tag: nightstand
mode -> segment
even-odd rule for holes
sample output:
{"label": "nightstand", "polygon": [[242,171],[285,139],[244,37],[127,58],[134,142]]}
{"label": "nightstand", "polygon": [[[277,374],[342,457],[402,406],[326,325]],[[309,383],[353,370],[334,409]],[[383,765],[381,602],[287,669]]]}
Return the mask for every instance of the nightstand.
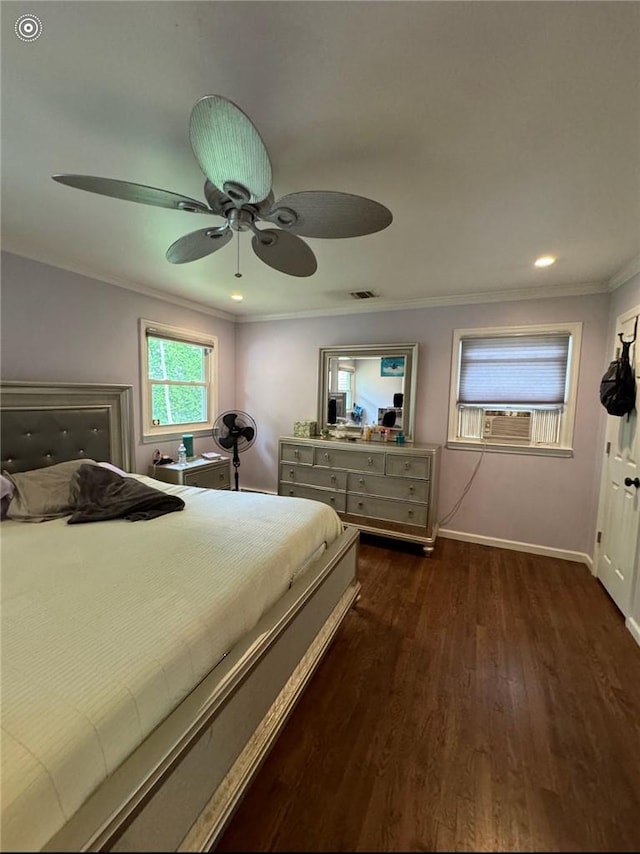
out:
{"label": "nightstand", "polygon": [[155,465],[149,466],[148,475],[158,480],[174,484],[213,489],[230,489],[230,459],[223,457],[215,460],[209,460],[198,458],[188,462],[183,467],[177,464]]}

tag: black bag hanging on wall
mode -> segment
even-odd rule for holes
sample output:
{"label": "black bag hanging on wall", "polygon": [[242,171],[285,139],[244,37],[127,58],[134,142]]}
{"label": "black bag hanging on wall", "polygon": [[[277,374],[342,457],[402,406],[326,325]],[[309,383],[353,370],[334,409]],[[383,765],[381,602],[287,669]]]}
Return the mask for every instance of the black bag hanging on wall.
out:
{"label": "black bag hanging on wall", "polygon": [[630,341],[623,341],[623,335],[618,334],[623,348],[619,357],[611,362],[600,383],[600,401],[610,415],[619,416],[627,415],[635,408],[636,400],[636,386],[634,372],[629,359],[629,350],[632,343],[636,340],[637,317],[633,337]]}

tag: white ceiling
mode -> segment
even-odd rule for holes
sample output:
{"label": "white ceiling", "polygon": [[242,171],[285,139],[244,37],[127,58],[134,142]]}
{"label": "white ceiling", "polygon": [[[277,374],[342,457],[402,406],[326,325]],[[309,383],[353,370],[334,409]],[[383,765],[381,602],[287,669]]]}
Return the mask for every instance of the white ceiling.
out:
{"label": "white ceiling", "polygon": [[[216,2],[6,2],[2,3],[2,247],[8,251],[143,291],[156,290],[243,318],[353,310],[607,290],[610,279],[640,256],[640,4],[636,2],[376,2],[369,0],[330,2]],[[204,179],[189,145],[189,115],[198,97],[214,93],[230,98],[252,118],[270,152],[275,197],[300,190],[338,190],[370,197],[389,207],[395,219],[389,228],[376,234],[345,240],[306,239],[318,258],[318,272],[306,279],[274,272],[254,256],[246,232],[240,242],[242,279],[236,279],[236,240],[212,256],[181,266],[167,263],[164,252],[179,236],[204,226],[198,215],[129,203],[61,186],[49,176],[61,172],[96,175],[159,187],[203,200]],[[14,33],[14,21],[24,12],[39,15],[43,30],[36,42],[24,43]],[[558,256],[556,265],[543,271],[533,267],[534,258],[545,252]],[[355,303],[348,292],[373,289],[380,299]],[[245,295],[243,304],[229,300],[235,290]]]}

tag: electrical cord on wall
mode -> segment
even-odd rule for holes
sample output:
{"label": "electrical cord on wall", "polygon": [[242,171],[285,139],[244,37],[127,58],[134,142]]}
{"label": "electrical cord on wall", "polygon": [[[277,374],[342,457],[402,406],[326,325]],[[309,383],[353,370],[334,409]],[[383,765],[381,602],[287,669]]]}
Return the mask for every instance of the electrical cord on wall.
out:
{"label": "electrical cord on wall", "polygon": [[485,453],[486,446],[486,442],[483,442],[482,446],[482,450],[471,475],[460,496],[453,506],[450,511],[441,518],[438,523],[439,527],[441,527],[448,523],[456,514],[460,508],[465,497],[469,491],[476,476]]}

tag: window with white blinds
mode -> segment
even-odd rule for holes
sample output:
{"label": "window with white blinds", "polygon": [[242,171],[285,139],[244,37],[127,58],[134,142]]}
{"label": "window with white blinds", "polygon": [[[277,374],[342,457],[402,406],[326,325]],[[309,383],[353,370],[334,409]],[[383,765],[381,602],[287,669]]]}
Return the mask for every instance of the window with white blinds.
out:
{"label": "window with white blinds", "polygon": [[351,410],[353,406],[353,390],[355,371],[353,368],[340,368],[338,371],[338,391],[345,393],[345,415],[347,415]]}
{"label": "window with white blinds", "polygon": [[565,401],[570,334],[565,333],[556,335],[539,335],[472,337],[461,339],[458,403],[472,404],[541,405],[562,405]]}
{"label": "window with white blinds", "polygon": [[570,323],[508,328],[464,329],[454,331],[448,443],[452,446],[482,444],[495,449],[571,455],[581,333],[581,323]]}
{"label": "window with white blinds", "polygon": [[175,437],[186,431],[199,435],[211,429],[213,418],[215,337],[140,319],[142,415],[143,440]]}

